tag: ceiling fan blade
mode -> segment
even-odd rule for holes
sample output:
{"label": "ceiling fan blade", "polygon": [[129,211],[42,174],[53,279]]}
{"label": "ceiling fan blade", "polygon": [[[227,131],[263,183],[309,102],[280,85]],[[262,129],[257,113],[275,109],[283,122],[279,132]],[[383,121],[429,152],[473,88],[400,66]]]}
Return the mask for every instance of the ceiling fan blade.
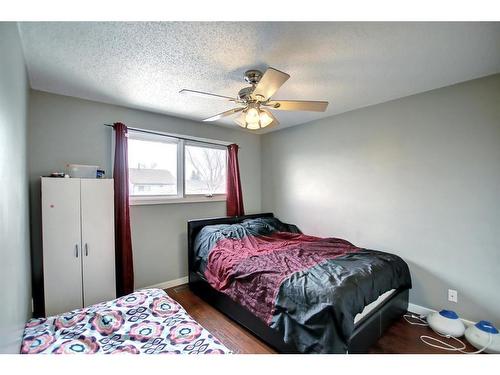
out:
{"label": "ceiling fan blade", "polygon": [[276,110],[295,111],[309,111],[324,112],[326,109],[329,103],[325,101],[310,101],[288,100],[271,100],[264,105],[271,107]]}
{"label": "ceiling fan blade", "polygon": [[264,101],[270,98],[290,77],[288,74],[275,69],[270,67],[266,71],[263,75],[252,94],[252,98],[259,100]]}
{"label": "ceiling fan blade", "polygon": [[226,96],[210,93],[195,90],[183,89],[179,91],[179,93],[184,94],[188,94],[194,96],[202,97],[207,98],[213,98],[221,100],[224,100],[235,101],[235,98],[233,98]]}
{"label": "ceiling fan blade", "polygon": [[241,108],[234,108],[232,109],[218,114],[203,120],[205,122],[209,122],[218,120],[224,117],[226,117],[236,113],[244,110],[244,107],[239,107]]}

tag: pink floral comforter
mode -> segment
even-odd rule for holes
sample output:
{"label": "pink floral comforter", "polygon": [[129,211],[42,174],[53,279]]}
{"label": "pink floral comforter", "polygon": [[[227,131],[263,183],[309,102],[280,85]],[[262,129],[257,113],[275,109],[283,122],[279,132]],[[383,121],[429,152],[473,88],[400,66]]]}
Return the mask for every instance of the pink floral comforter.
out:
{"label": "pink floral comforter", "polygon": [[145,289],[120,298],[49,318],[32,319],[26,324],[21,349],[21,354],[53,353],[57,354],[68,353],[98,353],[113,354],[117,353],[176,354],[225,354],[230,352],[222,343],[189,316],[184,309],[161,289]]}

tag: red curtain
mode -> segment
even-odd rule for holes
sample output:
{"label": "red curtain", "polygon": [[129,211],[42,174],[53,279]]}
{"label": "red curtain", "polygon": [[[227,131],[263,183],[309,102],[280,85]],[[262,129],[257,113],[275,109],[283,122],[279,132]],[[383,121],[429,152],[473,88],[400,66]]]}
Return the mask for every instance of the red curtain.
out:
{"label": "red curtain", "polygon": [[115,151],[113,175],[114,181],[114,197],[115,219],[115,253],[116,275],[116,286],[117,296],[122,296],[133,292],[134,288],[133,258],[132,251],[129,204],[129,181],[128,156],[127,127],[122,123],[115,123],[114,126],[115,132]]}
{"label": "red curtain", "polygon": [[232,144],[228,146],[227,180],[227,199],[226,203],[227,207],[227,216],[240,216],[244,215],[243,198],[240,178],[238,158],[238,150],[239,148],[237,144]]}

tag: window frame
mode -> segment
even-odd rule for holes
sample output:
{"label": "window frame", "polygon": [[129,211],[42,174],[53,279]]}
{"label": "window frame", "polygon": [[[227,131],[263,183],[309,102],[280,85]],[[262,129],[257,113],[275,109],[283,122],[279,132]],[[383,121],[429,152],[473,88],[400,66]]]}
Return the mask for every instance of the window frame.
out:
{"label": "window frame", "polygon": [[[173,195],[131,195],[129,192],[129,205],[136,205],[168,204],[185,203],[218,202],[226,201],[227,194],[215,194],[212,196],[207,196],[203,194],[186,194],[185,187],[185,176],[186,172],[185,163],[185,147],[188,146],[204,147],[212,149],[219,149],[227,151],[227,146],[223,144],[212,144],[207,141],[192,139],[185,139],[166,134],[154,134],[137,131],[129,130],[128,138],[133,139],[158,142],[173,143],[177,145],[177,194]],[[227,162],[226,164],[226,174],[227,172]]]}

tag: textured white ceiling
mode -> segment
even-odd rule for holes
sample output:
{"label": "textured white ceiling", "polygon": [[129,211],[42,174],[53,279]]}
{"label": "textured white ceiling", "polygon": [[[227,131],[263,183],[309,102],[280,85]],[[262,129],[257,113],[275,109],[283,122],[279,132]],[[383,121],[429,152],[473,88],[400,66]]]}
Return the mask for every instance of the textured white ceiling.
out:
{"label": "textured white ceiling", "polygon": [[[233,96],[246,84],[243,80],[244,71],[251,68],[265,69],[270,66],[289,73],[291,77],[273,98],[277,99],[326,100],[330,102],[326,113],[274,111],[282,128],[304,123],[316,119],[405,96],[500,72],[500,23],[360,23],[325,22],[319,23],[297,22],[214,22],[208,23],[186,22],[136,23],[109,22],[36,22],[19,24],[31,85],[34,89],[153,111],[190,119],[199,120],[231,108],[231,103],[180,95],[178,90],[185,88]],[[229,118],[216,124],[236,126]]]}

